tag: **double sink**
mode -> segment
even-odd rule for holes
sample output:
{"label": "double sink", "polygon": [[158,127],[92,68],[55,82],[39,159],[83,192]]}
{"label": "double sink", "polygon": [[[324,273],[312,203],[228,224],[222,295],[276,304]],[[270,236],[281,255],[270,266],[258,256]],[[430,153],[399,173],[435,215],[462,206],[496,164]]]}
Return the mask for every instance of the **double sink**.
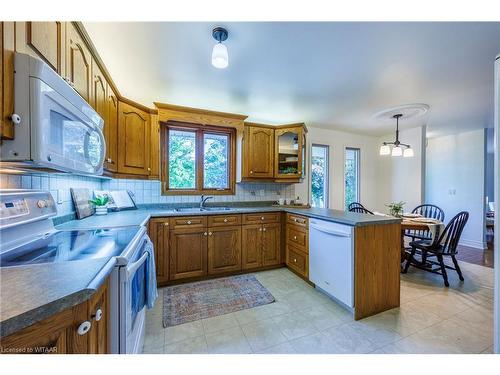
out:
{"label": "double sink", "polygon": [[197,207],[183,207],[175,208],[174,211],[177,212],[195,212],[216,211],[231,211],[236,209],[234,208],[233,208],[225,206],[213,206],[211,207],[205,207],[201,208]]}

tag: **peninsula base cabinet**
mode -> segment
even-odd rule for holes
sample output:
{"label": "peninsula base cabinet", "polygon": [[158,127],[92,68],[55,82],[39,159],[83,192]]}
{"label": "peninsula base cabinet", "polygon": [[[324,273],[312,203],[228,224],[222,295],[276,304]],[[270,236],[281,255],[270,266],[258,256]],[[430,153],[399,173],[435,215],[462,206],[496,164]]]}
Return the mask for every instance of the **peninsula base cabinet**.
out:
{"label": "peninsula base cabinet", "polygon": [[44,320],[0,340],[0,353],[5,354],[104,354],[109,353],[109,307],[108,280],[89,300],[73,307],[62,311]]}

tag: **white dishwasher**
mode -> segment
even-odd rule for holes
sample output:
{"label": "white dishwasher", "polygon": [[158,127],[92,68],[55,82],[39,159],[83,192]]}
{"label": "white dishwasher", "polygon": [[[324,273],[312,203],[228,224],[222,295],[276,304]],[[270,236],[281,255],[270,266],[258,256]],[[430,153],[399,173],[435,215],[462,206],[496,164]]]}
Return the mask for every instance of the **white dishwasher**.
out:
{"label": "white dishwasher", "polygon": [[353,275],[354,259],[353,236],[353,227],[346,225],[331,222],[317,219],[310,219],[309,224],[309,278],[317,287],[323,290],[336,299],[351,308],[354,307],[354,280]]}

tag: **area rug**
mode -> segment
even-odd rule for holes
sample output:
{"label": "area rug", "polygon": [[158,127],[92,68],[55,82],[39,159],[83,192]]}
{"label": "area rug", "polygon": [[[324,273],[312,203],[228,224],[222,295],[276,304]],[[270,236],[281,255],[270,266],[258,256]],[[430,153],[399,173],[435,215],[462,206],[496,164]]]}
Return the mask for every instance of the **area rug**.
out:
{"label": "area rug", "polygon": [[173,286],[165,288],[163,294],[163,326],[168,327],[225,314],[266,304],[272,303],[276,300],[269,291],[252,275],[240,275],[229,277]]}

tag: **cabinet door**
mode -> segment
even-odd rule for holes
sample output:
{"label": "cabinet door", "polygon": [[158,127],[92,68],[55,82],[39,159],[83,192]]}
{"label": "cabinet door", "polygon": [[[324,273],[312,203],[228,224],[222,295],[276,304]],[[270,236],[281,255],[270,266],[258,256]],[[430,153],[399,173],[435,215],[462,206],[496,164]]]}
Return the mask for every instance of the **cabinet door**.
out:
{"label": "cabinet door", "polygon": [[274,224],[264,224],[262,230],[262,265],[265,266],[276,265],[281,263],[280,258],[280,245],[281,223],[276,223]]}
{"label": "cabinet door", "polygon": [[66,69],[66,75],[69,82],[73,87],[87,102],[91,103],[91,56],[87,47],[78,33],[75,27],[72,23],[67,23],[67,36]]}
{"label": "cabinet door", "polygon": [[63,75],[64,55],[64,45],[63,40],[64,32],[64,23],[56,21],[48,22],[16,22],[16,51],[25,53],[38,58],[45,62],[60,75]]}
{"label": "cabinet door", "polygon": [[178,229],[170,231],[170,279],[174,280],[195,277],[199,277],[207,275],[207,240],[208,234],[206,228],[202,229],[195,229]]}
{"label": "cabinet door", "polygon": [[118,172],[118,151],[117,147],[118,141],[118,99],[111,87],[108,84],[107,97],[107,121],[104,125],[104,134],[106,142],[106,156],[104,164],[105,169],[111,172]]}
{"label": "cabinet door", "polygon": [[240,271],[242,266],[241,263],[241,227],[237,226],[231,227],[217,227],[209,228],[208,239],[208,274],[212,275],[222,273]]}
{"label": "cabinet door", "polygon": [[260,267],[262,264],[262,225],[243,225],[242,228],[242,269],[250,269]]}
{"label": "cabinet door", "polygon": [[68,353],[75,354],[86,354],[88,351],[89,335],[90,331],[83,335],[78,335],[77,331],[80,324],[88,320],[88,303],[84,302],[71,308],[67,309],[52,316],[42,321],[28,327],[12,335],[2,338],[1,343],[3,353],[38,354],[64,354]]}
{"label": "cabinet door", "polygon": [[169,218],[159,218],[157,219],[151,219],[149,223],[149,235],[153,243],[156,265],[157,282],[160,284],[169,281],[169,259],[170,255],[169,248]]}
{"label": "cabinet door", "polygon": [[14,111],[14,63],[15,41],[15,22],[0,22],[0,50],[2,54],[0,56],[0,139],[14,139],[14,125],[10,117]]}
{"label": "cabinet door", "polygon": [[109,305],[108,281],[91,297],[88,303],[89,310],[88,313],[92,326],[88,334],[89,343],[88,344],[88,354],[105,354],[109,353]]}
{"label": "cabinet door", "polygon": [[273,178],[274,174],[274,130],[269,128],[254,126],[245,126],[244,153],[243,157],[244,161],[243,173],[245,178]]}
{"label": "cabinet door", "polygon": [[128,174],[149,175],[150,150],[150,115],[147,113],[124,102],[119,102],[118,133],[118,172]]}
{"label": "cabinet door", "polygon": [[104,125],[106,128],[107,120],[107,83],[105,78],[96,62],[92,60],[92,71],[93,77],[92,82],[91,101],[91,105],[104,121]]}
{"label": "cabinet door", "polygon": [[304,141],[303,132],[303,128],[299,126],[287,128],[282,128],[275,130],[275,155],[274,176],[277,178],[292,178],[294,179],[301,178],[303,173],[303,145]]}

